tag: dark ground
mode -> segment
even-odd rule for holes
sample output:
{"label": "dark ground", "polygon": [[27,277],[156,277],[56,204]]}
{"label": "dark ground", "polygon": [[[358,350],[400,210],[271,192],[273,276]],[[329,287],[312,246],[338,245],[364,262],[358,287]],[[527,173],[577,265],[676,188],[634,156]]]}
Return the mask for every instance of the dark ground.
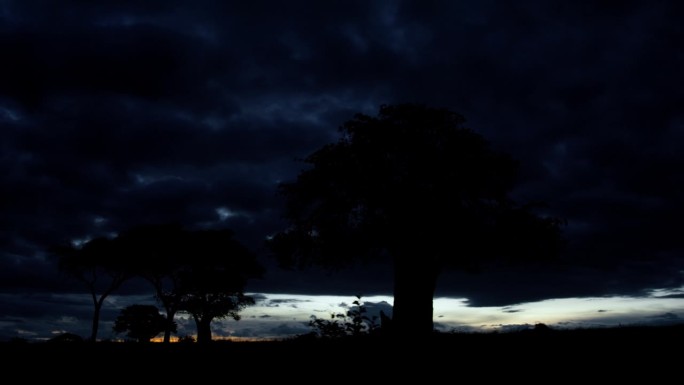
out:
{"label": "dark ground", "polygon": [[407,337],[393,339],[380,337],[336,340],[319,340],[304,338],[280,341],[256,342],[215,342],[203,346],[195,343],[151,344],[101,342],[95,344],[84,342],[50,342],[32,343],[16,341],[0,343],[4,372],[21,374],[38,379],[70,379],[77,383],[92,382],[153,379],[168,382],[205,380],[216,375],[216,382],[267,381],[333,383],[349,382],[370,383],[378,380],[409,379],[407,383],[416,383],[416,379],[445,381],[449,383],[489,383],[493,381],[552,383],[589,382],[627,380],[631,382],[650,383],[665,381],[678,383],[684,363],[684,325],[662,327],[628,327],[574,330],[533,330],[509,333],[435,334],[431,339],[415,340]]}

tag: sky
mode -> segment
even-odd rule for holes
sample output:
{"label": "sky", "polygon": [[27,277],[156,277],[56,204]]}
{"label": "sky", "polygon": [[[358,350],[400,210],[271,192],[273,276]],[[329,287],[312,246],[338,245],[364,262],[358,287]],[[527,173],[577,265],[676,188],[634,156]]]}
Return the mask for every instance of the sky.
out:
{"label": "sky", "polygon": [[[180,222],[190,227],[234,229],[237,238],[257,253],[268,270],[263,279],[251,281],[246,289],[258,298],[257,306],[245,310],[243,320],[219,322],[214,327],[215,335],[270,336],[300,334],[310,316],[343,309],[360,292],[376,310],[391,305],[391,273],[386,265],[356,266],[333,274],[320,269],[280,271],[262,246],[264,238],[284,228],[276,184],[294,179],[304,166],[299,159],[338,138],[338,127],[359,112],[374,115],[382,104],[410,102],[451,109],[464,115],[468,126],[520,161],[521,175],[512,196],[519,202],[545,200],[551,214],[566,218],[568,247],[559,263],[534,269],[500,267],[478,273],[449,272],[442,275],[436,292],[435,323],[440,330],[505,328],[541,322],[556,326],[678,322],[684,317],[684,242],[681,234],[684,211],[684,93],[683,6],[680,1],[204,1],[0,1],[0,340],[14,337],[45,338],[63,330],[87,335],[91,306],[84,290],[59,272],[49,246],[115,233],[142,223]],[[155,303],[144,284],[129,284],[109,300],[103,311],[102,336],[122,306],[137,302]]]}

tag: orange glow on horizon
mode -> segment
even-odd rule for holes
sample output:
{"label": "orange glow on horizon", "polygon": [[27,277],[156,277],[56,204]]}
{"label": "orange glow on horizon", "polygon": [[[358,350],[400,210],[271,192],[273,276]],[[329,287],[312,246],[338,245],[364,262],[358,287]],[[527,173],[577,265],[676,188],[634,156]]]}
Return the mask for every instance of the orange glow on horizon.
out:
{"label": "orange glow on horizon", "polygon": [[[275,341],[282,340],[285,338],[265,337],[251,337],[229,336],[213,336],[211,341],[222,341],[245,342],[256,342]],[[155,337],[150,340],[150,342],[157,343],[163,343],[163,336],[159,337]],[[176,343],[180,342],[180,338],[176,336],[171,336],[170,341],[172,343]],[[196,342],[197,336],[195,335],[191,335],[188,337],[192,337]],[[120,340],[118,341],[124,342],[124,340]]]}

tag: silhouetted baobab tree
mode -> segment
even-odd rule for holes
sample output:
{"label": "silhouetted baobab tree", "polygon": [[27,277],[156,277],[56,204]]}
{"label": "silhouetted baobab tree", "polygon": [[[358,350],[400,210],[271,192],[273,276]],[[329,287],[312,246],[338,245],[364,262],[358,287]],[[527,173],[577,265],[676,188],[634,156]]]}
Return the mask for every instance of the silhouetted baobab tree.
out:
{"label": "silhouetted baobab tree", "polygon": [[295,182],[282,184],[280,188],[287,201],[285,216],[292,226],[270,238],[269,245],[284,265],[305,265],[315,263],[331,266],[345,265],[355,258],[389,256],[393,262],[394,274],[393,330],[400,333],[427,334],[433,331],[433,297],[438,276],[444,268],[472,269],[491,258],[520,261],[551,257],[557,253],[561,245],[559,220],[537,216],[529,206],[518,206],[507,196],[515,183],[518,163],[509,156],[493,150],[484,138],[463,126],[464,117],[452,111],[411,104],[381,106],[378,117],[358,114],[340,128],[342,135],[338,142],[327,145],[305,158],[309,168],[301,172]]}

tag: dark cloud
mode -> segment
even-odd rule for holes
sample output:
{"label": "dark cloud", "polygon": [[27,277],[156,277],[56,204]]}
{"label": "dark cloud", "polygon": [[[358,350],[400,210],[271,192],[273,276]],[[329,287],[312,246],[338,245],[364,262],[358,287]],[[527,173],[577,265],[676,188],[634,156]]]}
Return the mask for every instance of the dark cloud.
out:
{"label": "dark cloud", "polygon": [[[357,266],[334,275],[315,268],[307,272],[282,272],[265,256],[262,239],[283,227],[275,184],[294,178],[303,165],[295,161],[336,138],[336,128],[356,112],[375,113],[380,104],[413,101],[451,108],[464,114],[471,126],[521,161],[521,182],[513,194],[517,199],[549,201],[549,213],[567,218],[568,252],[552,266],[517,268],[500,267],[480,274],[446,273],[440,281],[437,293],[469,298],[471,305],[507,305],[539,299],[611,294],[642,295],[655,288],[683,287],[684,247],[678,232],[684,209],[684,160],[677,145],[684,140],[684,116],[681,109],[684,59],[680,53],[684,9],[680,2],[504,2],[491,0],[474,3],[443,1],[235,2],[5,1],[0,5],[0,207],[0,292],[21,296],[25,293],[74,292],[78,287],[62,278],[46,248],[58,243],[116,232],[142,222],[178,222],[195,227],[231,227],[270,267],[264,279],[249,283],[250,291],[314,294],[391,294],[391,272],[385,265]],[[40,303],[41,309],[23,309],[4,299],[1,314],[45,313],[54,308],[49,301]]]}
{"label": "dark cloud", "polygon": [[659,297],[660,298],[684,298],[684,294],[670,294],[672,295],[667,295]]}
{"label": "dark cloud", "polygon": [[311,302],[308,300],[292,298],[288,298],[286,299],[268,299],[268,304],[267,302],[266,306],[280,305],[282,304],[287,305],[291,305],[299,303]]}
{"label": "dark cloud", "polygon": [[507,313],[516,313],[524,311],[525,310],[519,309],[518,309],[510,307],[504,307],[502,310],[502,312]]}
{"label": "dark cloud", "polygon": [[311,330],[306,323],[299,323],[301,324],[293,323],[283,323],[270,329],[266,333],[270,335],[281,336],[288,336],[304,334],[309,333]]}
{"label": "dark cloud", "polygon": [[678,270],[673,271],[668,269],[679,269],[680,264],[674,259],[663,259],[639,260],[626,258],[618,263],[609,264],[605,259],[586,261],[579,257],[573,258],[548,265],[517,267],[493,267],[478,273],[448,272],[444,273],[438,282],[437,293],[443,296],[465,297],[469,300],[468,304],[472,306],[502,306],[552,298],[564,298],[589,296],[631,295],[641,297],[649,294],[651,289],[666,287],[681,287],[684,283]]}
{"label": "dark cloud", "polygon": [[239,337],[259,337],[261,336],[261,332],[262,331],[251,328],[242,328],[230,334],[230,336]]}
{"label": "dark cloud", "polygon": [[378,302],[363,302],[363,306],[367,309],[367,315],[372,318],[374,316],[378,317],[377,321],[379,324],[380,314],[381,311],[385,313],[388,317],[392,317],[393,306],[385,301]]}
{"label": "dark cloud", "polygon": [[558,323],[559,326],[566,328],[608,327],[617,325],[626,326],[658,326],[682,324],[682,316],[673,312],[668,312],[654,315],[634,314],[623,314],[611,316],[607,316],[603,314],[594,319],[590,319],[576,322]]}
{"label": "dark cloud", "polygon": [[281,270],[274,267],[266,272],[264,279],[250,283],[250,290],[257,290],[270,293],[277,292],[286,292],[302,294],[319,294],[336,295],[353,297],[360,293],[366,296],[391,293],[392,287],[392,270],[387,264],[369,263],[349,266],[345,269],[334,271],[327,270],[322,268],[312,267],[302,271]]}
{"label": "dark cloud", "polygon": [[534,325],[528,324],[502,324],[498,325],[495,326],[498,326],[498,330],[502,332],[516,332],[528,330],[532,330],[534,327]]}
{"label": "dark cloud", "polygon": [[441,332],[456,333],[463,333],[482,332],[482,329],[469,325],[460,325],[446,324],[438,322],[434,322],[434,326],[436,330]]}
{"label": "dark cloud", "polygon": [[661,314],[650,317],[652,318],[665,321],[681,321],[681,317],[671,312]]}
{"label": "dark cloud", "polygon": [[211,328],[213,337],[228,337],[233,335],[233,333],[230,329],[229,321],[222,320],[218,321],[219,320],[212,322]]}
{"label": "dark cloud", "polygon": [[256,301],[254,302],[258,302],[260,303],[268,298],[267,297],[264,294],[258,293],[249,293],[248,295]]}

